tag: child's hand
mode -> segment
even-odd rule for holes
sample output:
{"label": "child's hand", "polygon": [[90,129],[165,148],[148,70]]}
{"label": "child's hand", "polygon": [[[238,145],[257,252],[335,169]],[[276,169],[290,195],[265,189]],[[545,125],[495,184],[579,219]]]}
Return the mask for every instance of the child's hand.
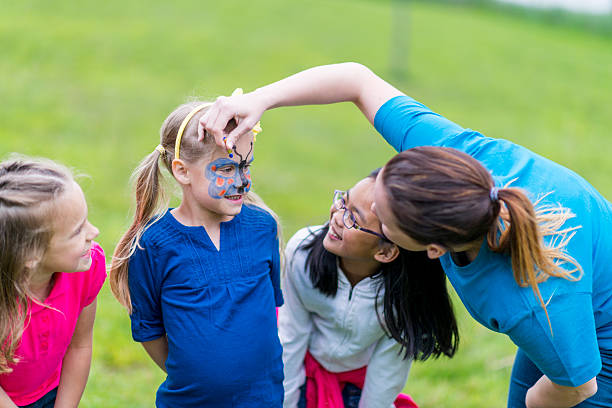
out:
{"label": "child's hand", "polygon": [[[237,89],[230,97],[220,96],[216,101],[205,113],[199,120],[198,129],[198,141],[203,140],[206,133],[212,135],[215,139],[215,143],[223,148],[232,149],[238,138],[252,130],[257,124],[265,109],[258,97],[254,93],[242,94]],[[231,122],[233,119],[236,123],[236,127],[232,129]]]}

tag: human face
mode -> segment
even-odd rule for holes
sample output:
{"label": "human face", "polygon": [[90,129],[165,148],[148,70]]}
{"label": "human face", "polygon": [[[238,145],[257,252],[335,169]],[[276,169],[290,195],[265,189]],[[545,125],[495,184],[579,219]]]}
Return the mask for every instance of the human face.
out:
{"label": "human face", "polygon": [[73,181],[68,188],[56,201],[51,241],[40,262],[38,270],[41,274],[50,275],[55,272],[80,272],[88,270],[91,266],[91,248],[93,240],[98,236],[99,230],[88,221],[88,208],[81,188]]}
{"label": "human face", "polygon": [[187,164],[190,174],[190,184],[193,197],[199,206],[208,211],[221,216],[234,216],[240,212],[245,196],[251,188],[251,181],[250,166],[254,158],[253,137],[251,133],[240,138],[237,142],[230,158],[227,150],[216,146],[214,150],[210,156],[191,165]]}
{"label": "human face", "polygon": [[346,203],[345,198],[348,196],[347,191],[335,190],[332,202],[334,207],[339,210],[343,211],[343,222],[344,226],[348,229],[354,228],[363,232],[371,234],[376,236],[387,242],[391,242],[387,238],[378,232],[370,230],[359,225],[356,220],[355,216],[350,209],[346,207]]}
{"label": "human face", "polygon": [[374,197],[372,209],[380,221],[383,234],[390,240],[399,246],[407,250],[414,251],[422,251],[427,249],[427,246],[419,243],[402,231],[399,227],[390,207],[390,199],[383,184],[382,180],[383,168],[377,176],[374,188]]}
{"label": "human face", "polygon": [[[345,211],[332,204],[329,225],[329,230],[323,241],[324,248],[334,254],[343,258],[373,259],[380,246],[380,237],[355,228],[346,228],[343,218]],[[359,226],[380,234],[380,224],[372,210],[374,179],[366,178],[357,183],[354,187],[348,190],[344,198],[346,208],[350,210],[355,217],[355,221]]]}

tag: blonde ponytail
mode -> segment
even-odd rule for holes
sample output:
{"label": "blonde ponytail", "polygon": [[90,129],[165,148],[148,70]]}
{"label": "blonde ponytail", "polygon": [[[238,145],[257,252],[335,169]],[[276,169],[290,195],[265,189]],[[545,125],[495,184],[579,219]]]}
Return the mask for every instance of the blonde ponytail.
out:
{"label": "blonde ponytail", "polygon": [[161,154],[157,148],[142,161],[132,176],[135,181],[136,209],[134,219],[127,231],[120,240],[114,251],[110,272],[110,286],[113,294],[121,304],[131,313],[131,303],[128,284],[128,267],[129,259],[139,245],[140,238],[152,219],[161,217],[167,208],[168,201],[162,186],[163,177],[158,164]]}

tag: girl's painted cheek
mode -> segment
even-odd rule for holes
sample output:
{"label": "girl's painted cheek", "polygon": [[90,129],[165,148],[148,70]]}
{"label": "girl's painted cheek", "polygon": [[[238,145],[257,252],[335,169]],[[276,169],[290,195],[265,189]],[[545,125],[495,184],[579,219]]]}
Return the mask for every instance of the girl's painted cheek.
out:
{"label": "girl's painted cheek", "polygon": [[222,158],[223,159],[218,159],[208,164],[205,171],[205,177],[209,182],[208,193],[211,198],[216,199],[221,199],[227,192],[232,184],[227,182],[233,178],[231,177],[225,177],[217,173],[217,169],[223,166],[231,165],[235,165],[235,162]]}
{"label": "girl's painted cheek", "polygon": [[230,180],[218,176],[214,181],[209,184],[208,192],[210,197],[216,199],[224,198],[223,197],[226,193],[231,185],[227,182]]}

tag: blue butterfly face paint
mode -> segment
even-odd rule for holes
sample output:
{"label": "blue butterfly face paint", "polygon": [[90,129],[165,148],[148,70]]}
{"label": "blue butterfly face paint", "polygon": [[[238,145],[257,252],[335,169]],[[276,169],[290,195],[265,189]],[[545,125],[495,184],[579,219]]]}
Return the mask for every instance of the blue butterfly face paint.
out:
{"label": "blue butterfly face paint", "polygon": [[[247,193],[251,187],[251,176],[249,167],[253,160],[252,156],[249,162],[241,156],[234,148],[234,152],[240,157],[240,163],[227,158],[219,158],[209,163],[206,168],[205,176],[210,182],[208,190],[209,196],[215,199],[220,199],[225,196],[242,195]],[[251,151],[246,155],[247,159],[253,148],[251,143]]]}

